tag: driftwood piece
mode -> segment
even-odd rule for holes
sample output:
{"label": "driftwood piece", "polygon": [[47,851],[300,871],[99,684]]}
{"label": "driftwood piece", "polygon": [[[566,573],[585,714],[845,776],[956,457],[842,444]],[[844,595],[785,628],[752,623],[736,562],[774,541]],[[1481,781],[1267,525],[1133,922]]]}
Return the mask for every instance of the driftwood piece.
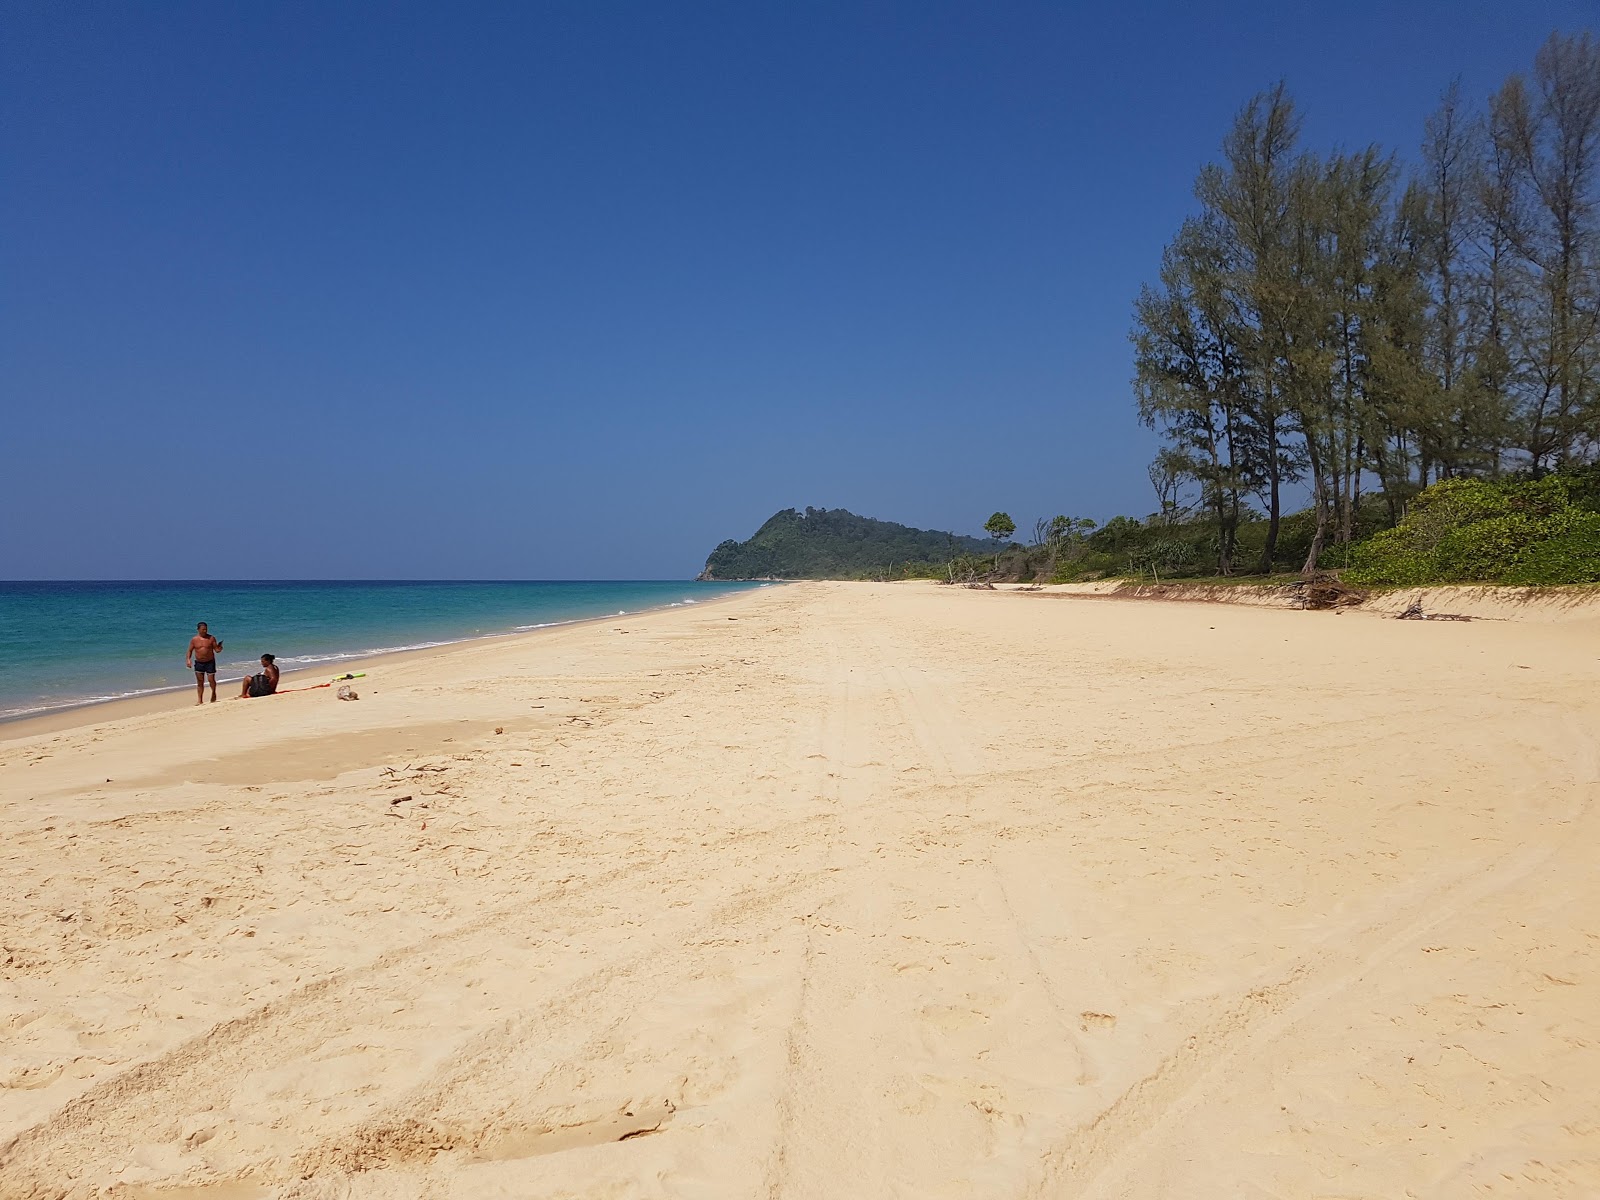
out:
{"label": "driftwood piece", "polygon": [[1438,613],[1425,613],[1420,600],[1413,603],[1394,619],[1403,620],[1445,621],[1467,622],[1471,621],[1472,617],[1460,614]]}

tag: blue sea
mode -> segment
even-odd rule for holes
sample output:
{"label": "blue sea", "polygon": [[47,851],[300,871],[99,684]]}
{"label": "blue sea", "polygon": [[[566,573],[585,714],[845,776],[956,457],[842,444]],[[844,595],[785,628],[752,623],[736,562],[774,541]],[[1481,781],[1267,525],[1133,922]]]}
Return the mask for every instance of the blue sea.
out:
{"label": "blue sea", "polygon": [[225,643],[218,660],[218,681],[236,680],[256,669],[261,653],[273,653],[285,671],[329,665],[391,651],[434,647],[454,642],[696,602],[761,585],[662,581],[582,582],[249,581],[225,583],[177,582],[0,582],[0,720],[109,700],[194,686],[183,657],[198,620]]}

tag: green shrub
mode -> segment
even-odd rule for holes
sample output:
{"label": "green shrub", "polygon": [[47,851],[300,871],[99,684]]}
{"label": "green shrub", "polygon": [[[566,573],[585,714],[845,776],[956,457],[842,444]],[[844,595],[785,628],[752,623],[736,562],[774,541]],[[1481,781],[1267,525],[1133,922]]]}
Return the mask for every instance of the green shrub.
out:
{"label": "green shrub", "polygon": [[1120,574],[1125,568],[1125,557],[1091,550],[1075,561],[1059,560],[1052,582],[1071,582]]}
{"label": "green shrub", "polygon": [[1582,509],[1593,512],[1600,512],[1600,462],[1582,466],[1569,468],[1561,475],[1567,484],[1569,495],[1574,505]]}
{"label": "green shrub", "polygon": [[1528,546],[1504,577],[1506,583],[1531,585],[1600,582],[1600,512],[1573,509],[1566,516],[1566,531]]}
{"label": "green shrub", "polygon": [[1396,528],[1379,532],[1353,549],[1349,579],[1358,583],[1408,585],[1448,582],[1546,584],[1600,581],[1600,515],[1573,504],[1568,480],[1558,475],[1537,480],[1505,482],[1449,479],[1416,495],[1405,518]]}
{"label": "green shrub", "polygon": [[1431,581],[1434,571],[1431,549],[1422,550],[1415,547],[1402,527],[1380,531],[1369,540],[1353,547],[1351,553],[1352,566],[1345,577],[1353,582],[1372,584],[1416,585]]}

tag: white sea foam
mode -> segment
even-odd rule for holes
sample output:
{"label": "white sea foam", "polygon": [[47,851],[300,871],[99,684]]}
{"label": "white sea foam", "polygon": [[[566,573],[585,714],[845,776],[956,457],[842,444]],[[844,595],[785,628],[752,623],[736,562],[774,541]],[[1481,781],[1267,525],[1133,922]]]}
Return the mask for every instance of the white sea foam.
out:
{"label": "white sea foam", "polygon": [[393,646],[371,647],[358,650],[291,656],[279,656],[276,661],[280,664],[305,665],[334,662],[342,662],[386,654],[434,648],[474,640],[490,635],[481,635],[474,637],[403,644]]}
{"label": "white sea foam", "polygon": [[[189,684],[132,690],[71,700],[59,703],[0,709],[0,722],[47,714],[151,695],[184,691],[188,690]],[[227,680],[219,677],[219,682],[237,682],[237,679]]]}

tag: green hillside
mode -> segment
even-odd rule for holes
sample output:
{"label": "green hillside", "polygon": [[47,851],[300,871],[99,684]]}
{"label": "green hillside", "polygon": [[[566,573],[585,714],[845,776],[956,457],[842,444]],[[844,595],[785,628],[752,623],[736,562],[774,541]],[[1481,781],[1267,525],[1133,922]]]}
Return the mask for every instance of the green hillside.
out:
{"label": "green hillside", "polygon": [[992,548],[992,542],[945,532],[917,529],[900,524],[863,517],[842,509],[829,510],[807,507],[803,513],[793,508],[776,513],[747,541],[724,540],[710,555],[700,578],[707,580],[837,578],[847,579],[869,577],[906,564],[941,564],[957,554],[981,552]]}

